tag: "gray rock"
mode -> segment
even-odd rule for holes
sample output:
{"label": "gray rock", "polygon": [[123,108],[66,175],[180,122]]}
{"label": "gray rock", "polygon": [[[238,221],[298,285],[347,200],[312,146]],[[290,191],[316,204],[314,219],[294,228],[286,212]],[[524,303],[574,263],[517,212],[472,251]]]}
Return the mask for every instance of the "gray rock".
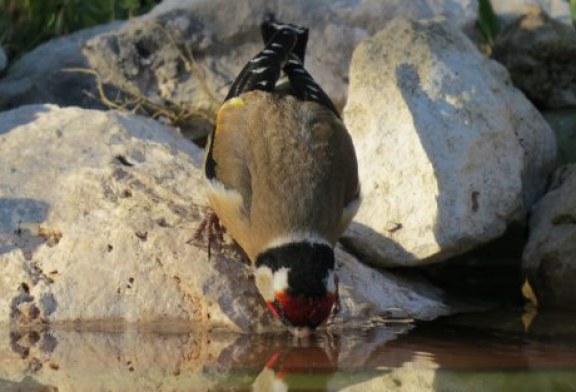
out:
{"label": "gray rock", "polygon": [[541,112],[556,134],[558,149],[558,165],[570,163],[576,163],[576,108],[574,109],[570,109],[548,110]]}
{"label": "gray rock", "polygon": [[510,22],[525,13],[528,8],[535,6],[541,8],[554,19],[561,21],[566,24],[571,24],[571,16],[568,2],[564,0],[505,0],[507,1],[492,0],[491,3],[495,13],[506,23]]}
{"label": "gray rock", "polygon": [[[445,14],[463,23],[476,19],[476,1],[415,1],[409,2],[398,0],[384,2],[368,0],[358,2],[342,1],[337,2],[298,0],[288,7],[280,3],[261,0],[235,1],[218,0],[206,1],[165,1],[143,18],[131,20],[123,30],[95,37],[84,49],[91,65],[107,82],[129,92],[135,96],[146,97],[152,112],[161,112],[160,108],[167,107],[176,112],[181,108],[180,115],[171,114],[172,120],[182,128],[195,128],[204,118],[205,122],[196,133],[200,134],[210,128],[209,123],[215,118],[215,114],[231,83],[249,59],[263,49],[258,27],[267,12],[275,13],[278,19],[310,27],[310,39],[306,61],[308,69],[339,107],[343,106],[347,95],[348,67],[353,49],[361,39],[381,28],[388,20],[399,14],[422,18]],[[197,120],[192,126],[186,122],[190,119]]]}
{"label": "gray rock", "polygon": [[6,55],[1,45],[0,46],[0,74],[5,70],[8,64],[8,60]]}
{"label": "gray rock", "polygon": [[523,256],[523,267],[535,291],[540,305],[549,308],[555,308],[576,309],[576,291],[574,287],[576,276],[576,165],[572,164],[557,168],[550,190],[535,206],[530,221],[530,237]]}
{"label": "gray rock", "polygon": [[554,135],[542,117],[517,89],[511,86],[506,72],[499,64],[483,57],[461,31],[441,21],[410,21],[398,17],[377,35],[362,42],[355,51],[351,66],[349,99],[344,112],[345,123],[351,133],[357,150],[363,197],[363,203],[355,220],[345,235],[346,244],[375,263],[382,265],[415,265],[444,260],[502,235],[510,223],[523,220],[528,209],[544,192],[548,176],[553,169],[556,149]]}
{"label": "gray rock", "polygon": [[576,65],[573,60],[576,56],[576,31],[573,26],[554,20],[538,7],[530,7],[526,13],[504,28],[496,38],[493,50],[493,57],[504,64],[509,71],[513,82],[518,87],[539,107],[553,108],[576,107]]}
{"label": "gray rock", "polygon": [[80,106],[88,108],[104,108],[105,106],[101,101],[96,86],[96,77],[89,73],[81,72],[77,69],[89,70],[89,65],[81,51],[82,45],[89,39],[104,32],[118,28],[122,23],[117,22],[84,30],[46,42],[23,56],[12,64],[4,77],[0,79],[0,111],[18,107],[22,105],[40,103],[51,103],[63,106]]}
{"label": "gray rock", "polygon": [[[188,244],[203,215],[204,205],[203,181],[200,167],[201,151],[174,131],[152,120],[112,111],[108,112],[43,105],[34,105],[0,113],[0,283],[0,322],[10,322],[17,325],[41,322],[200,322],[233,330],[256,331],[283,328],[269,314],[252,281],[251,270],[229,251],[214,254],[209,260],[206,250]],[[464,309],[447,301],[442,292],[425,283],[366,267],[339,249],[337,253],[343,310],[334,323],[362,322],[379,315],[386,315],[389,308],[402,308],[410,317],[429,319]]]}

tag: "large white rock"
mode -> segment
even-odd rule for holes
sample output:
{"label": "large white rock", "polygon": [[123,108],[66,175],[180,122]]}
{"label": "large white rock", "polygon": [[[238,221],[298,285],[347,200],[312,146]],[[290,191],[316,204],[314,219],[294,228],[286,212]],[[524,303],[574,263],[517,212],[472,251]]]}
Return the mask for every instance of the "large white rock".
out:
{"label": "large white rock", "polygon": [[191,118],[212,116],[227,92],[233,80],[247,62],[263,48],[259,28],[267,12],[275,13],[279,20],[310,27],[310,36],[306,60],[307,68],[338,106],[343,107],[347,94],[349,60],[354,48],[360,40],[377,31],[396,15],[404,15],[416,18],[428,18],[440,15],[445,15],[462,24],[472,23],[476,18],[477,0],[467,0],[456,2],[449,0],[434,1],[426,0],[411,1],[397,0],[388,1],[368,0],[357,1],[295,0],[288,4],[263,0],[230,1],[226,0],[198,0],[176,1],[167,0],[163,2],[142,18],[132,20],[121,30],[96,37],[86,45],[85,52],[93,68],[109,83],[138,96],[143,96],[160,106],[174,106],[188,110]]}
{"label": "large white rock", "polygon": [[[38,105],[0,113],[0,276],[0,323],[28,324],[39,321],[56,322],[200,322],[235,330],[256,331],[282,327],[270,316],[254,286],[250,269],[229,252],[215,253],[209,261],[206,250],[188,244],[201,218],[204,204],[203,182],[200,167],[201,151],[170,128],[148,119],[121,113]],[[400,307],[411,317],[428,319],[461,310],[459,305],[452,306],[440,291],[426,284],[368,268],[338,249],[338,261],[343,309],[335,323],[367,320],[379,315],[386,315],[388,308]]]}
{"label": "large white rock", "polygon": [[482,56],[464,34],[444,21],[414,21],[398,18],[376,35],[362,42],[355,50],[351,65],[349,98],[344,113],[346,124],[353,137],[358,157],[364,203],[346,236],[346,243],[375,263],[383,265],[413,265],[443,260],[500,236],[511,222],[522,219],[530,207],[544,191],[547,178],[553,167],[556,148],[553,133],[541,116],[517,89],[511,86],[507,73],[499,64]]}
{"label": "large white rock", "polygon": [[523,267],[536,293],[537,299],[542,306],[552,308],[576,309],[576,290],[574,284],[576,277],[576,164],[570,164],[559,168],[556,172],[550,191],[535,205],[530,221],[530,234],[529,241],[524,250],[523,259]]}
{"label": "large white rock", "polygon": [[188,244],[201,215],[202,187],[199,165],[201,151],[172,130],[148,119],[114,112],[109,113],[72,108],[62,109],[52,106],[27,106],[0,114],[0,144],[2,151],[0,161],[0,270],[0,321],[25,322],[42,319],[50,322],[103,321],[147,322],[165,320],[209,321],[233,328],[248,328],[269,321],[265,309],[259,305],[256,291],[250,283],[246,267],[222,257],[215,257],[209,261],[204,250]]}

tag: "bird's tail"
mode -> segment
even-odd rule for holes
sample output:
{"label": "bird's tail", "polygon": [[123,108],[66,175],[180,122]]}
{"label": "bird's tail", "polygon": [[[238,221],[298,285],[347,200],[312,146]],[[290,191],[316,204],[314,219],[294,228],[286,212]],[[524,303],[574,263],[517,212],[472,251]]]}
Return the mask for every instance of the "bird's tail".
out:
{"label": "bird's tail", "polygon": [[274,15],[268,15],[261,26],[262,37],[266,45],[264,49],[248,62],[233,83],[226,100],[236,97],[245,92],[255,90],[274,91],[282,70],[289,79],[292,94],[304,101],[311,101],[316,102],[332,111],[336,116],[340,117],[339,113],[332,101],[303,66],[308,38],[308,29],[292,24],[281,23],[275,20]]}
{"label": "bird's tail", "polygon": [[292,51],[297,57],[302,64],[304,64],[305,53],[308,40],[308,28],[302,27],[297,25],[278,22],[275,18],[274,14],[267,14],[261,26],[261,33],[265,46],[273,38],[274,34],[283,29],[291,29],[297,36],[297,41]]}
{"label": "bird's tail", "polygon": [[255,90],[273,91],[280,76],[280,73],[298,40],[296,32],[292,29],[280,29],[273,34],[265,48],[247,63],[233,83],[226,100],[240,95],[245,92]]}
{"label": "bird's tail", "polygon": [[297,40],[288,58],[283,67],[283,71],[287,76],[289,80],[292,93],[299,98],[305,101],[314,101],[322,105],[332,111],[336,116],[340,117],[339,113],[335,106],[328,96],[308,72],[304,67],[305,54],[308,40],[308,29],[297,25],[279,22],[275,18],[274,14],[268,14],[261,26],[261,32],[264,43],[266,44],[272,39],[277,32],[285,30],[291,30],[296,34]]}

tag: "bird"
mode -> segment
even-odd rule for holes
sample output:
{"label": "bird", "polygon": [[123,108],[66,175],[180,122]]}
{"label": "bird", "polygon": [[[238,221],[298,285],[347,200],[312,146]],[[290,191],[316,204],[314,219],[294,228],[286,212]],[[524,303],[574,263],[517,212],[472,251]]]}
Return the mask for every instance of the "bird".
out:
{"label": "bird", "polygon": [[204,166],[208,204],[211,211],[199,229],[223,228],[248,258],[252,267],[256,287],[273,314],[292,330],[304,335],[326,322],[338,301],[338,285],[335,269],[334,246],[358,210],[361,201],[357,160],[352,140],[335,105],[303,66],[308,38],[308,29],[294,24],[282,23],[269,15],[260,26],[265,47],[248,61],[236,78],[218,112],[215,126],[208,140],[205,151]]}

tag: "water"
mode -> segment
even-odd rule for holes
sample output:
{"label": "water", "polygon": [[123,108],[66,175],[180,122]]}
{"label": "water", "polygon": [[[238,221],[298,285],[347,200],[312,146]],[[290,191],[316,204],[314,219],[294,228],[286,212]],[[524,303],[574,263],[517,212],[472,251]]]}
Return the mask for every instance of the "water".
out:
{"label": "water", "polygon": [[482,314],[454,317],[427,323],[383,325],[347,330],[343,329],[325,332],[306,340],[295,340],[290,334],[244,335],[204,330],[184,325],[127,326],[93,325],[65,326],[16,331],[0,327],[0,391],[291,391],[576,391],[576,316],[563,314],[525,315],[515,311]]}

